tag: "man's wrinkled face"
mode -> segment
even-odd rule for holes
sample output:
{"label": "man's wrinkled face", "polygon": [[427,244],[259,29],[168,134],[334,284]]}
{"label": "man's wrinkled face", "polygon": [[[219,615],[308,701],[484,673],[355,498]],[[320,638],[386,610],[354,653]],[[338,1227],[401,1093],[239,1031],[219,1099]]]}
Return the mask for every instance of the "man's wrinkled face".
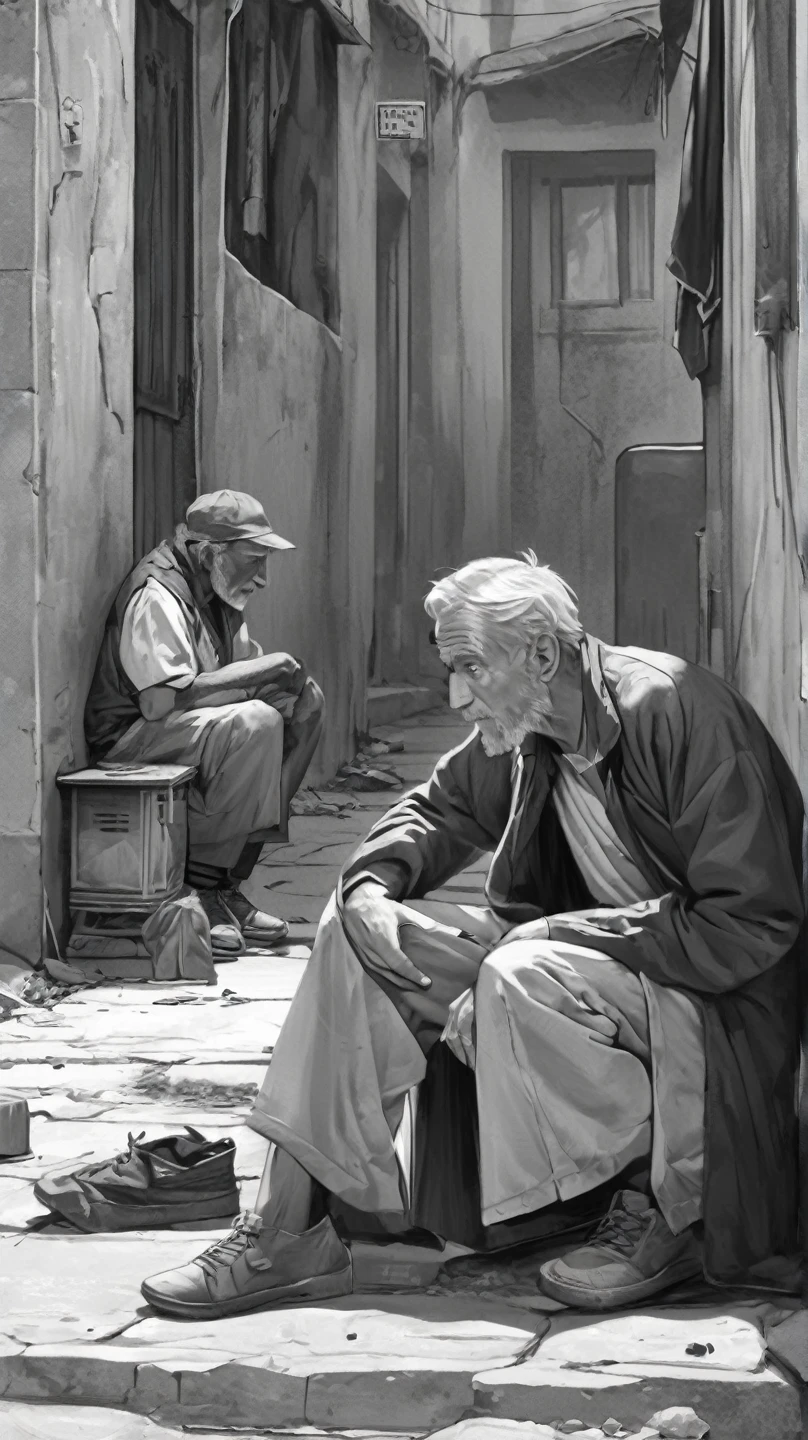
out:
{"label": "man's wrinkled face", "polygon": [[546,721],[552,710],[549,689],[536,672],[535,662],[530,662],[524,649],[514,655],[497,643],[493,635],[480,636],[458,617],[436,624],[436,637],[442,661],[449,668],[450,706],[478,727],[486,754],[490,756],[506,753],[518,748],[529,733],[546,729]]}
{"label": "man's wrinkled face", "polygon": [[239,540],[224,544],[214,558],[210,568],[210,580],[215,593],[227,604],[238,610],[243,610],[254,591],[267,586],[269,553],[268,548],[248,540]]}

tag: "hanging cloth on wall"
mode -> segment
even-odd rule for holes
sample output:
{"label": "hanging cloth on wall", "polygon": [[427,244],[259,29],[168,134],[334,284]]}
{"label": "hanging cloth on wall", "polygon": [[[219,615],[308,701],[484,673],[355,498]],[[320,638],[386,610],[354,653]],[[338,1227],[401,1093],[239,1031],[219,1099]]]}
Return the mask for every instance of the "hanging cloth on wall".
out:
{"label": "hanging cloth on wall", "polygon": [[709,323],[721,299],[722,183],[724,124],[724,34],[723,0],[702,0],[696,65],[685,134],[679,206],[668,267],[678,283],[675,344],[692,379],[708,368]]}
{"label": "hanging cloth on wall", "polygon": [[795,328],[793,288],[795,251],[792,200],[792,178],[794,159],[791,125],[793,94],[793,4],[788,0],[774,4],[757,3],[754,16],[755,62],[756,220],[755,333],[774,342],[781,332]]}

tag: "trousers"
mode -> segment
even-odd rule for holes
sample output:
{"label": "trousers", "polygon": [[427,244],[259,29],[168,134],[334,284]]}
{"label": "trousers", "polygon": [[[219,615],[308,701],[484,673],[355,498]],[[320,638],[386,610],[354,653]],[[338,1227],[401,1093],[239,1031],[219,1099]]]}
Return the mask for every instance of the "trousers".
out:
{"label": "trousers", "polygon": [[107,758],[113,760],[196,765],[198,771],[189,793],[189,861],[225,868],[235,865],[249,837],[278,825],[280,776],[283,761],[284,721],[278,710],[261,700],[256,699],[174,713],[158,721],[137,720],[117,743]]}
{"label": "trousers", "polygon": [[[703,1161],[705,1061],[701,1015],[684,993],[653,985],[593,949],[541,940],[502,942],[502,923],[489,909],[430,901],[407,902],[408,917],[400,930],[402,949],[433,982],[428,990],[398,987],[367,969],[350,945],[333,897],[322,918],[311,957],[285,1022],[248,1124],[291,1154],[319,1183],[357,1209],[400,1217],[407,1205],[395,1144],[407,1100],[424,1077],[429,1048],[452,1030],[453,1009],[471,989],[473,1000],[474,1066],[479,1128],[479,1163],[483,1225],[490,1225],[578,1196],[618,1175],[632,1160],[650,1156],[653,1194],[672,1229],[677,1233],[700,1217]],[[614,1044],[595,1041],[586,1011],[571,1019],[568,995],[558,977],[564,967],[589,981],[620,1020]]]}

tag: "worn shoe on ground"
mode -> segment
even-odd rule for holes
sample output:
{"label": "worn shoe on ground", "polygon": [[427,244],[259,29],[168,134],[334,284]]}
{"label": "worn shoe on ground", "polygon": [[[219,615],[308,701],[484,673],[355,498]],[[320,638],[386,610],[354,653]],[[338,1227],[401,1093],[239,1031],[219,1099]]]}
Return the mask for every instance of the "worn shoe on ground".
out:
{"label": "worn shoe on ground", "polygon": [[112,1160],[91,1163],[70,1174],[45,1177],[34,1186],[37,1200],[79,1230],[89,1233],[143,1229],[218,1218],[228,1220],[239,1211],[239,1194],[234,1169],[235,1143],[230,1137],[212,1142],[188,1125],[186,1135],[175,1135],[144,1143],[142,1135],[135,1138],[129,1133],[129,1149]]}
{"label": "worn shoe on ground", "polygon": [[226,912],[238,926],[245,940],[250,942],[271,945],[280,943],[288,937],[288,926],[285,921],[257,909],[236,884],[219,892],[220,903]]}
{"label": "worn shoe on ground", "polygon": [[234,959],[246,952],[246,944],[239,925],[232,913],[222,903],[221,892],[217,889],[200,888],[197,892],[201,904],[209,920],[213,955],[217,960]]}
{"label": "worn shoe on ground", "polygon": [[145,1280],[141,1287],[144,1298],[159,1312],[186,1319],[216,1318],[276,1305],[321,1300],[352,1293],[352,1270],[350,1252],[342,1243],[328,1217],[300,1235],[265,1226],[259,1215],[247,1212],[240,1215],[230,1234],[186,1265]]}
{"label": "worn shoe on ground", "polygon": [[545,1293],[567,1305],[585,1309],[604,1310],[637,1303],[702,1272],[701,1248],[690,1229],[677,1236],[670,1229],[661,1213],[646,1195],[625,1189],[616,1195],[609,1211],[599,1223],[588,1243],[562,1257],[546,1262],[541,1268],[541,1288]]}

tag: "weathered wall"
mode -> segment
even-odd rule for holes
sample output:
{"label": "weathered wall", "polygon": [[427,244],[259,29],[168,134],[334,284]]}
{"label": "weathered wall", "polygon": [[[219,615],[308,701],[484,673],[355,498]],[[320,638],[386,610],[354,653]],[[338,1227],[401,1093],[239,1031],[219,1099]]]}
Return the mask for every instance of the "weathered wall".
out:
{"label": "weathered wall", "polygon": [[[108,605],[132,559],[132,202],[134,5],[131,0],[40,0],[40,131],[39,242],[40,266],[38,366],[41,466],[38,478],[39,547],[38,659],[42,764],[43,876],[57,924],[62,912],[65,875],[61,804],[54,776],[84,760],[83,708]],[[62,149],[58,109],[67,94],[81,102],[85,116],[81,145]]]}
{"label": "weathered wall", "polygon": [[0,627],[4,636],[0,661],[0,963],[4,947],[27,956],[34,954],[39,938],[39,774],[34,663],[36,596],[36,500],[32,479],[36,466],[35,346],[32,325],[32,298],[36,263],[34,188],[36,115],[35,0],[22,0],[14,5],[0,5],[0,255],[0,505]]}
{"label": "weathered wall", "polygon": [[268,589],[253,601],[247,619],[264,649],[285,649],[300,656],[324,688],[330,719],[311,774],[314,779],[329,774],[351,751],[354,732],[365,724],[365,666],[372,625],[373,527],[373,447],[375,404],[375,315],[374,276],[375,150],[370,49],[360,46],[339,47],[339,152],[338,156],[340,332],[338,336],[254,279],[224,248],[222,215],[224,122],[226,101],[224,28],[219,0],[200,5],[198,30],[199,338],[200,355],[199,480],[202,491],[227,486],[246,489],[260,497],[274,526],[299,547],[272,562]]}
{"label": "weathered wall", "polygon": [[[131,467],[129,193],[131,6],[40,0],[40,10],[26,2],[0,7],[0,123],[2,127],[3,213],[0,228],[0,307],[4,345],[0,367],[0,452],[3,469],[3,556],[0,601],[4,634],[3,686],[0,940],[32,959],[39,953],[42,917],[40,867],[57,925],[61,917],[64,879],[61,806],[54,779],[58,771],[83,759],[82,717],[84,700],[104,612],[130,556]],[[84,105],[82,145],[62,149],[58,107],[67,94]]]}

